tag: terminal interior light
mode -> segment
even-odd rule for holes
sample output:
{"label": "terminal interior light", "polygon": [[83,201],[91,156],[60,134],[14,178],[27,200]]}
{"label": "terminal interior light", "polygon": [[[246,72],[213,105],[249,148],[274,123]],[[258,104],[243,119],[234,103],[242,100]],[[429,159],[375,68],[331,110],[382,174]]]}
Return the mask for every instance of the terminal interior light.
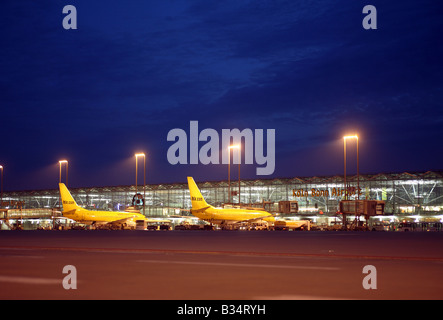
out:
{"label": "terminal interior light", "polygon": [[351,135],[347,136],[344,136],[343,138],[344,140],[351,139],[357,139],[358,141],[358,135]]}
{"label": "terminal interior light", "polygon": [[145,157],[145,154],[143,153],[139,153],[135,154],[135,158],[136,157],[142,156]]}
{"label": "terminal interior light", "polygon": [[68,161],[66,160],[60,160],[59,162],[60,164],[64,163],[68,163]]}

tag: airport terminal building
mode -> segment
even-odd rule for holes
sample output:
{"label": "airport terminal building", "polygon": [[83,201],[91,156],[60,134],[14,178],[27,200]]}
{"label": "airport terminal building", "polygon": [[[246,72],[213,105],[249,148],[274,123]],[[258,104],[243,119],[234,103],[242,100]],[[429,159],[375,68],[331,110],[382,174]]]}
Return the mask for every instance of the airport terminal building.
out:
{"label": "airport terminal building", "polygon": [[[283,201],[296,201],[296,209],[281,215],[298,219],[310,218],[316,221],[320,219],[336,219],[339,212],[339,202],[345,199],[345,190],[349,190],[348,199],[352,200],[361,199],[384,201],[384,215],[379,219],[402,220],[406,219],[443,221],[443,171],[428,171],[426,172],[415,172],[368,174],[346,177],[346,188],[343,176],[303,177],[245,180],[237,181],[214,181],[196,181],[203,195],[208,203],[215,206],[221,206],[231,203],[236,206],[240,201],[243,206],[254,207],[262,207],[271,212],[279,212],[279,203]],[[190,215],[191,202],[187,182],[181,183],[137,186],[137,195],[136,185],[82,188],[69,188],[78,205],[88,209],[123,211],[126,207],[137,204],[142,213],[149,217],[170,218]],[[20,210],[28,212],[35,211],[35,216],[42,216],[42,212],[46,212],[49,217],[53,216],[60,202],[58,189],[44,190],[5,192],[3,196],[3,208],[9,208],[10,212]]]}

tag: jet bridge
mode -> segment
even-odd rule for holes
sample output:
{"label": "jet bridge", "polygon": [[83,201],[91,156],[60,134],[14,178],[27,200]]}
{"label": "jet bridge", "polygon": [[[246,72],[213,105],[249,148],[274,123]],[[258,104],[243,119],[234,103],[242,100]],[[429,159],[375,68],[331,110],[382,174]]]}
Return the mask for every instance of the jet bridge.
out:
{"label": "jet bridge", "polygon": [[367,222],[371,216],[376,216],[383,215],[384,211],[385,201],[373,200],[341,200],[339,206],[339,210],[343,217],[343,227],[347,230],[347,224],[346,215],[354,215],[355,217],[354,221],[351,226],[351,229],[357,229],[361,227],[360,222],[360,217],[364,216],[366,223],[365,229],[367,226]]}

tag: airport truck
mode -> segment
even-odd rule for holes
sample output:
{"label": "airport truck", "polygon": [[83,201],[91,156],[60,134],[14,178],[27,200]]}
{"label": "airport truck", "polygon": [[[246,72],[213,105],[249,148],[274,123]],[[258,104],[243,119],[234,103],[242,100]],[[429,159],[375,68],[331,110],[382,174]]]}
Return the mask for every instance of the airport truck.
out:
{"label": "airport truck", "polygon": [[274,223],[274,230],[283,230],[285,231],[301,229],[306,230],[310,230],[310,221],[308,220],[296,220],[298,221],[290,220],[276,220]]}

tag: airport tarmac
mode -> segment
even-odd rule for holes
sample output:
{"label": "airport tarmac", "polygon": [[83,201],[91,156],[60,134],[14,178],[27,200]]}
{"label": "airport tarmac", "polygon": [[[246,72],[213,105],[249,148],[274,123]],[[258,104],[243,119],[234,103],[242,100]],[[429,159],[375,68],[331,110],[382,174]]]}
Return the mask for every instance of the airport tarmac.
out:
{"label": "airport tarmac", "polygon": [[[197,231],[71,231],[0,231],[0,299],[114,299],[203,300],[368,299],[443,299],[443,232],[409,232],[359,232]],[[76,279],[76,289],[65,289],[62,282],[68,278],[73,279],[74,274]],[[68,265],[75,267],[76,274],[69,272],[63,273],[63,268]],[[364,272],[365,266],[373,266],[370,272]]]}

